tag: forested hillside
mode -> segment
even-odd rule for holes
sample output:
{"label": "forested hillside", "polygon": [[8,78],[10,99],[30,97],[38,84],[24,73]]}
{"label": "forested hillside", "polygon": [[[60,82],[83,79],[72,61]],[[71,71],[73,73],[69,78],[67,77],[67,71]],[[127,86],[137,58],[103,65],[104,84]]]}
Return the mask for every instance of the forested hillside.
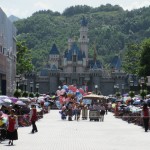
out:
{"label": "forested hillside", "polygon": [[60,52],[62,52],[67,49],[67,41],[70,36],[78,40],[79,36],[80,21],[83,15],[87,18],[89,31],[88,35],[90,40],[89,45],[89,55],[92,57],[94,47],[96,46],[97,53],[99,54],[98,58],[105,64],[109,64],[113,56],[120,54],[122,58],[125,50],[128,44],[135,42],[139,42],[144,39],[150,37],[150,7],[146,7],[130,11],[124,11],[120,6],[113,6],[109,4],[94,8],[87,6],[78,6],[72,7],[65,9],[63,13],[55,12],[49,10],[47,11],[43,11],[35,12],[31,17],[17,21],[15,24],[18,30],[18,40],[24,40],[28,48],[32,50],[33,63],[35,67],[39,69],[45,65],[48,58],[48,54],[54,42],[57,46]]}

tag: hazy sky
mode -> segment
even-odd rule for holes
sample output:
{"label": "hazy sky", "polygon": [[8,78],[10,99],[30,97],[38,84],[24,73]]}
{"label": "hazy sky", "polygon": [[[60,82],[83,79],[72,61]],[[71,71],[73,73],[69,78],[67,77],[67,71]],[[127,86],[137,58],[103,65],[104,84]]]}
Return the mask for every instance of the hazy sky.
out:
{"label": "hazy sky", "polygon": [[139,8],[145,6],[149,6],[150,4],[150,0],[0,0],[0,6],[7,16],[14,15],[20,18],[25,18],[31,16],[32,14],[33,13],[39,10],[45,10],[49,9],[53,11],[57,11],[61,13],[63,12],[65,8],[67,8],[71,6],[80,5],[87,5],[93,7],[97,7],[101,5],[101,4],[105,5],[105,4],[109,3],[113,5],[119,5],[125,9],[125,10],[128,9],[129,10]]}

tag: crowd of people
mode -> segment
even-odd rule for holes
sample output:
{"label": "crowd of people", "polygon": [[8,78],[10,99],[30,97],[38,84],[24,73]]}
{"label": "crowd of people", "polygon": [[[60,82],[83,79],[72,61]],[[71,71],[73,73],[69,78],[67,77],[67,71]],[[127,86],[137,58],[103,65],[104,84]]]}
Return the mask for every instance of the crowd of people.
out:
{"label": "crowd of people", "polygon": [[[25,102],[27,103],[23,105],[22,104],[22,103],[11,103],[11,105],[5,105],[2,104],[0,108],[0,141],[7,139],[9,140],[8,144],[11,145],[13,145],[13,141],[16,140],[18,140],[18,133],[17,131],[18,127],[31,126],[32,124],[32,128],[31,132],[32,134],[39,131],[38,130],[36,125],[36,121],[42,118],[44,114],[49,112],[49,110],[52,105],[52,101],[50,97],[45,95],[38,98],[35,97],[34,99],[28,98],[30,100]],[[17,101],[19,102],[19,100]]]}
{"label": "crowd of people", "polygon": [[123,120],[128,122],[129,123],[133,123],[137,125],[142,126],[144,128],[145,132],[148,132],[148,129],[150,129],[150,120],[149,122],[150,114],[150,105],[146,99],[144,100],[138,100],[138,103],[135,103],[136,100],[132,99],[133,98],[128,98],[128,101],[123,101],[123,98],[114,102],[111,97],[110,99],[110,103],[107,105],[111,105],[110,107],[112,108],[109,110],[113,112],[115,117],[120,118]]}
{"label": "crowd of people", "polygon": [[[68,91],[68,87],[65,86],[64,88],[58,91],[56,91],[56,95],[54,96],[59,104],[58,109],[60,109],[59,111],[62,120],[66,120],[70,121],[77,120],[75,121],[84,120],[92,120],[104,122],[104,115],[107,115],[108,111],[113,112],[115,117],[120,118],[121,118],[129,123],[131,122],[144,127],[145,132],[147,132],[150,127],[149,116],[150,118],[150,110],[147,103],[145,102],[144,102],[139,105],[134,106],[132,99],[129,100],[131,101],[123,101],[123,99],[114,101],[113,102],[112,98],[100,100],[96,99],[88,101],[88,104],[86,100],[85,102],[83,90],[78,91],[78,89],[74,89],[74,87],[72,87]],[[5,104],[4,106],[0,107],[0,125],[2,129],[1,132],[1,140],[5,139],[6,137],[9,141],[8,144],[13,146],[13,141],[18,139],[18,134],[17,130],[19,126],[28,126],[32,125],[32,129],[31,132],[32,134],[38,132],[38,127],[37,129],[36,122],[37,120],[42,118],[44,113],[47,113],[51,105],[55,103],[55,101],[51,102],[50,96],[45,96],[45,97],[32,100],[25,105],[15,105],[18,104],[17,102],[6,109],[6,108]],[[88,93],[86,94],[90,94],[92,93]],[[7,119],[5,119],[6,117],[7,115]],[[40,109],[40,111],[37,110]]]}

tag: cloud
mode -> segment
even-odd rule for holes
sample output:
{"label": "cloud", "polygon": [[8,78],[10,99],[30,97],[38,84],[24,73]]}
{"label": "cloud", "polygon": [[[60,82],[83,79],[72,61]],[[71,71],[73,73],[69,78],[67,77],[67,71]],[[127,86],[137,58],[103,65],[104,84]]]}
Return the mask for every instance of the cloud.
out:
{"label": "cloud", "polygon": [[131,1],[130,3],[122,4],[124,5],[119,4],[126,10],[126,9],[131,10],[141,8],[145,6],[149,6],[150,4],[149,0],[144,0],[141,2],[140,0],[138,1]]}
{"label": "cloud", "polygon": [[49,9],[48,5],[49,6],[48,4],[44,2],[39,1],[34,4],[34,8],[37,10],[45,9]]}

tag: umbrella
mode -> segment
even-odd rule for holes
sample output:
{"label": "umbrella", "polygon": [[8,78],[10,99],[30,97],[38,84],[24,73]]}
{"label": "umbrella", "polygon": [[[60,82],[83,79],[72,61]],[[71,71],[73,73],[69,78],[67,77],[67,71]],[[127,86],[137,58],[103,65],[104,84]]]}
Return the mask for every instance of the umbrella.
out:
{"label": "umbrella", "polygon": [[137,100],[133,102],[133,105],[140,105],[141,103],[141,101],[139,100]]}
{"label": "umbrella", "polygon": [[83,96],[83,98],[88,99],[101,99],[105,97],[102,95],[90,94],[89,95]]}
{"label": "umbrella", "polygon": [[121,104],[120,107],[127,107],[127,105],[125,104]]}
{"label": "umbrella", "polygon": [[18,101],[14,104],[19,105],[21,106],[26,105],[25,103],[19,100],[20,101]]}
{"label": "umbrella", "polygon": [[9,97],[10,100],[14,103],[18,101],[18,98],[14,97]]}
{"label": "umbrella", "polygon": [[6,98],[2,100],[6,103],[12,103],[11,99],[7,98]]}
{"label": "umbrella", "polygon": [[0,121],[0,126],[7,123],[8,117],[8,115],[3,113],[2,114],[1,118],[2,118]]}
{"label": "umbrella", "polygon": [[1,98],[0,100],[0,104],[3,104],[4,102]]}
{"label": "umbrella", "polygon": [[30,99],[28,98],[22,97],[18,99],[21,101],[24,102],[30,102]]}
{"label": "umbrella", "polygon": [[44,105],[45,106],[49,106],[50,103],[49,102],[45,102]]}

